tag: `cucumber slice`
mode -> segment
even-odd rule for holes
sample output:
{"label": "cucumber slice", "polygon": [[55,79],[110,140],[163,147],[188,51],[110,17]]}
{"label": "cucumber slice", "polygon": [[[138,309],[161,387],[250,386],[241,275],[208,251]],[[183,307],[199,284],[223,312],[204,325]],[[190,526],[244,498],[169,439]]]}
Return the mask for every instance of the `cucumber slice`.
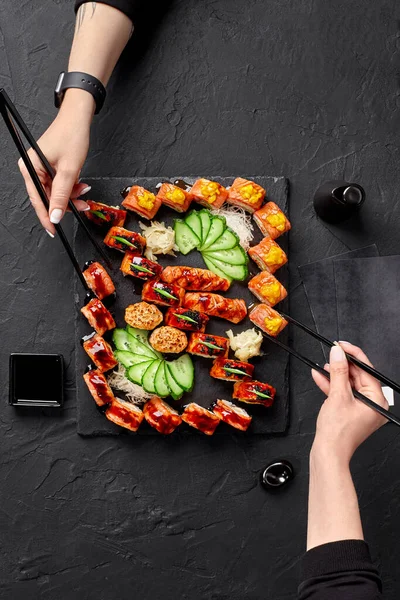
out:
{"label": "cucumber slice", "polygon": [[180,399],[184,392],[184,391],[177,383],[173,377],[170,371],[168,362],[165,362],[165,371],[167,383],[169,387],[171,395],[174,400],[176,400]]}
{"label": "cucumber slice", "polygon": [[209,232],[211,225],[212,216],[210,212],[208,210],[204,209],[198,212],[198,214],[200,218],[202,227],[202,240],[205,241]]}
{"label": "cucumber slice", "polygon": [[207,260],[218,270],[225,274],[225,277],[230,277],[233,279],[240,281],[244,280],[248,275],[248,269],[247,264],[237,265],[231,265],[218,260],[210,258],[210,256],[207,256]]}
{"label": "cucumber slice", "polygon": [[173,378],[179,387],[180,387],[185,391],[190,391],[193,389],[194,381],[194,370],[193,363],[189,354],[185,354],[177,359],[168,363],[168,367]]}
{"label": "cucumber slice", "polygon": [[148,367],[143,374],[141,384],[144,390],[150,393],[156,394],[155,381],[155,377],[159,367],[162,361],[158,360],[154,360]]}
{"label": "cucumber slice", "polygon": [[143,356],[142,354],[135,354],[131,352],[127,351],[122,351],[118,350],[113,353],[120,364],[121,363],[126,369],[132,366],[149,360],[147,356]]}
{"label": "cucumber slice", "polygon": [[247,255],[243,248],[239,245],[232,248],[223,250],[214,251],[213,247],[208,250],[205,254],[213,260],[218,260],[231,265],[236,265],[247,264]]}
{"label": "cucumber slice", "polygon": [[202,257],[208,269],[217,275],[227,280],[228,280],[230,284],[232,282],[232,278],[230,277],[221,270],[218,268],[209,260],[208,259],[206,254],[202,254]]}
{"label": "cucumber slice", "polygon": [[153,360],[160,357],[147,345],[143,344],[136,338],[130,335],[126,330],[120,329],[115,329],[113,333],[113,341],[117,349],[123,351],[128,351],[135,354],[139,354]]}
{"label": "cucumber slice", "polygon": [[213,216],[211,222],[210,229],[206,240],[199,249],[202,252],[208,248],[221,236],[224,231],[226,227],[226,220],[222,217],[217,216]]}
{"label": "cucumber slice", "polygon": [[127,377],[134,383],[141,385],[142,379],[144,374],[150,365],[158,361],[151,360],[139,363],[135,365],[130,367],[127,371]]}
{"label": "cucumber slice", "polygon": [[202,241],[202,222],[199,215],[198,211],[192,210],[185,218],[185,223],[194,231],[195,235],[199,238],[200,242],[201,245]]}
{"label": "cucumber slice", "polygon": [[233,248],[240,243],[239,237],[234,231],[229,228],[226,228],[219,238],[212,244],[212,247],[209,247],[209,250],[213,251],[229,249]]}
{"label": "cucumber slice", "polygon": [[167,382],[166,375],[165,370],[166,372],[165,361],[161,361],[159,366],[155,378],[154,383],[156,394],[160,397],[165,397],[170,395],[171,391]]}
{"label": "cucumber slice", "polygon": [[162,355],[152,347],[148,341],[148,332],[146,331],[134,328],[128,325],[125,330],[136,340],[137,349],[131,351],[138,354],[143,354],[142,350],[143,346],[148,351],[146,355],[151,356],[155,358],[162,359]]}
{"label": "cucumber slice", "polygon": [[179,249],[182,254],[186,255],[200,244],[200,240],[194,232],[184,221],[180,219],[176,219],[174,222],[175,242]]}

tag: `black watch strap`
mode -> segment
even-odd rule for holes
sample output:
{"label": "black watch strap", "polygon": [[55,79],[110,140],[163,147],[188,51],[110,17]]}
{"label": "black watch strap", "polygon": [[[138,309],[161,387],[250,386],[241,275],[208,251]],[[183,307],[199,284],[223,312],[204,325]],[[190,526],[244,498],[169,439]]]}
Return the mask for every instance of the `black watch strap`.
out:
{"label": "black watch strap", "polygon": [[104,103],[106,96],[106,91],[102,83],[95,77],[83,72],[61,72],[58,79],[54,93],[54,102],[56,107],[60,108],[64,97],[65,91],[70,88],[75,88],[82,89],[92,94],[95,101],[96,107],[95,114],[99,113]]}

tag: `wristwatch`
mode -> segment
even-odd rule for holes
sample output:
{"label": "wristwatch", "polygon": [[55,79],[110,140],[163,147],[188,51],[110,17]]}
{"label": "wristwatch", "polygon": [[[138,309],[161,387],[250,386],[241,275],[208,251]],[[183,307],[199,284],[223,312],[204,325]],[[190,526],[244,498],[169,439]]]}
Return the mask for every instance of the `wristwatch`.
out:
{"label": "wristwatch", "polygon": [[56,108],[60,108],[64,97],[65,91],[69,88],[75,88],[82,89],[92,94],[95,101],[96,107],[95,114],[99,113],[104,103],[106,95],[106,90],[102,83],[95,77],[83,72],[60,72],[54,92],[54,101]]}

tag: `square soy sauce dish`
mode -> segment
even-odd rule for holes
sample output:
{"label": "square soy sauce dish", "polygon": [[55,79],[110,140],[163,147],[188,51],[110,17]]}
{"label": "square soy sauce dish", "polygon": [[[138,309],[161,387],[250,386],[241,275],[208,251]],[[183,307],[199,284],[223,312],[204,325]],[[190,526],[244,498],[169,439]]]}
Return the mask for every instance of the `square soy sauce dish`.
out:
{"label": "square soy sauce dish", "polygon": [[9,404],[14,406],[49,407],[59,408],[63,405],[64,397],[64,368],[62,355],[56,354],[13,353],[10,355],[9,370]]}

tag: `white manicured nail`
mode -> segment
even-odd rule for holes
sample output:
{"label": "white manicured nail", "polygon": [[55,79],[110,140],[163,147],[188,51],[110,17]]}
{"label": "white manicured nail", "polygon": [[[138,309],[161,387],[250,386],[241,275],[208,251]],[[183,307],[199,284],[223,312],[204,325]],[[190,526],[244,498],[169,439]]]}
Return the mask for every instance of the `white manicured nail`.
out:
{"label": "white manicured nail", "polygon": [[85,187],[80,193],[80,196],[82,196],[89,192],[92,189],[91,186],[89,186]]}
{"label": "white manicured nail", "polygon": [[63,215],[63,210],[61,209],[54,209],[51,214],[50,217],[50,222],[54,224],[58,224],[60,222]]}
{"label": "white manicured nail", "polygon": [[47,234],[52,238],[54,238],[54,234],[53,234],[48,230],[46,229]]}
{"label": "white manicured nail", "polygon": [[88,206],[81,211],[82,212],[89,211],[90,210],[90,206]]}

